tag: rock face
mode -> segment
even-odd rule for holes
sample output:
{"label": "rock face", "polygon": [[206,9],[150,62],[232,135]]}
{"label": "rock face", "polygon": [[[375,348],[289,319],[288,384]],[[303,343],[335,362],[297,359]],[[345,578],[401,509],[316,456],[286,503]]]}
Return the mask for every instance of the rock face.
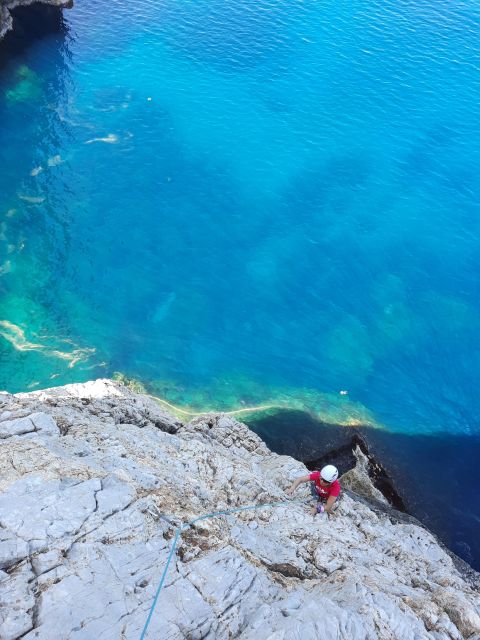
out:
{"label": "rock face", "polygon": [[[106,380],[14,396],[1,393],[0,428],[0,639],[5,640],[92,640],[139,639],[169,553],[176,526],[206,513],[255,504],[286,501],[284,490],[294,477],[305,474],[305,466],[291,458],[271,453],[262,441],[246,427],[225,415],[213,413],[183,424],[163,411],[153,400]],[[413,521],[402,521],[346,491],[333,518],[309,516],[309,506],[296,502],[203,520],[184,530],[174,555],[146,637],[165,640],[225,640],[236,637],[245,640],[335,639],[476,640],[480,638],[480,596],[475,584],[479,574],[461,572],[431,534]],[[309,499],[308,487],[302,486],[295,497]]]}
{"label": "rock face", "polygon": [[388,504],[388,502],[381,492],[374,486],[370,480],[368,472],[368,460],[366,456],[362,451],[358,444],[354,450],[354,455],[357,461],[356,466],[351,470],[345,473],[342,479],[342,487],[349,489],[368,499],[378,501],[384,504]]}
{"label": "rock face", "polygon": [[0,40],[4,37],[7,32],[12,29],[13,25],[12,14],[9,12],[13,9],[19,6],[26,6],[38,2],[52,6],[62,8],[69,8],[73,6],[73,0],[0,0]]}

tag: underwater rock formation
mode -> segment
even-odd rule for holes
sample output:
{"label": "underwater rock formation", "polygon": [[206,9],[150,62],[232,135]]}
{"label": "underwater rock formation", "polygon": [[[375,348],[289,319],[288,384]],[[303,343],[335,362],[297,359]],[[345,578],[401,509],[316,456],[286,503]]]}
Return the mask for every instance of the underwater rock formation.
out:
{"label": "underwater rock formation", "polygon": [[[138,639],[145,623],[170,550],[176,526],[206,513],[263,503],[286,502],[284,506],[263,508],[205,520],[184,530],[172,560],[146,637],[176,640],[187,638],[261,640],[291,639],[358,640],[397,638],[404,640],[472,640],[480,637],[479,575],[446,551],[420,523],[375,500],[371,502],[351,491],[345,491],[334,516],[310,516],[308,489],[304,484],[289,503],[284,491],[295,477],[307,473],[301,462],[270,452],[261,439],[242,424],[223,414],[207,414],[184,424],[163,410],[155,401],[106,379],[25,394],[0,393],[0,638],[35,640]],[[358,451],[359,473],[348,481],[368,495],[364,456]]]}
{"label": "underwater rock formation", "polygon": [[11,11],[17,7],[22,6],[26,6],[39,3],[52,6],[52,7],[65,8],[71,8],[73,5],[73,0],[0,0],[0,41],[4,37],[7,32],[13,28],[13,21]]}

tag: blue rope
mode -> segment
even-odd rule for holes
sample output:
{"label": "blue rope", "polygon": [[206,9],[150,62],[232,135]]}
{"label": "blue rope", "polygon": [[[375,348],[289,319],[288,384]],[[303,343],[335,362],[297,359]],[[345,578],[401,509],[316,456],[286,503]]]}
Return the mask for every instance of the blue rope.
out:
{"label": "blue rope", "polygon": [[165,581],[169,565],[173,556],[178,540],[182,532],[190,526],[196,523],[209,518],[214,517],[231,514],[243,511],[260,509],[259,508],[284,506],[288,504],[302,503],[306,500],[289,500],[287,501],[272,503],[266,503],[258,505],[253,505],[225,510],[211,513],[200,516],[188,522],[177,527],[175,535],[167,560],[164,570],[145,624],[141,633],[140,640],[144,640],[156,606],[159,597]]}

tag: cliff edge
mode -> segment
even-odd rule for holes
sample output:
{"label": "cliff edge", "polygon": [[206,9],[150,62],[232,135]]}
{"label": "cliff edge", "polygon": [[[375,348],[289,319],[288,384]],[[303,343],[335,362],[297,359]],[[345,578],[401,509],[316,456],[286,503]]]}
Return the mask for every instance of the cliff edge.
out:
{"label": "cliff edge", "polygon": [[21,6],[27,6],[36,3],[48,5],[60,8],[71,8],[73,5],[73,0],[0,0],[0,42],[7,32],[13,28],[13,21],[11,13],[11,10]]}
{"label": "cliff edge", "polygon": [[[138,639],[149,613],[177,525],[209,512],[256,504],[287,501],[284,490],[294,478],[307,470],[295,459],[274,454],[246,426],[223,414],[207,414],[184,425],[151,400],[107,379],[25,394],[0,394],[0,636],[4,640],[92,640]],[[147,637],[167,639],[318,640],[480,640],[480,597],[476,572],[462,571],[431,533],[412,520],[402,521],[349,491],[344,493],[334,517],[309,516],[309,506],[296,502],[207,519],[183,531],[153,615]],[[308,499],[308,489],[304,484],[295,497]]]}

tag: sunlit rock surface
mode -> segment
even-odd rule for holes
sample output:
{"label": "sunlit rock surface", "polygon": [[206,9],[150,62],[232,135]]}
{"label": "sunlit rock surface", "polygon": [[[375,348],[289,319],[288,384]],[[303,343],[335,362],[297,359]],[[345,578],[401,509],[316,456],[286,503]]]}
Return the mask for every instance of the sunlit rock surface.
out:
{"label": "sunlit rock surface", "polygon": [[[256,435],[228,416],[212,413],[183,425],[152,400],[111,381],[98,381],[26,394],[1,394],[0,425],[0,639],[138,639],[147,618],[177,525],[202,514],[242,506],[287,500],[284,491],[293,478],[307,470],[290,457],[274,455]],[[472,640],[480,638],[480,602],[477,574],[451,556],[414,519],[345,491],[334,518],[310,517],[308,505],[297,502],[205,520],[183,532],[146,636],[165,640],[241,638],[245,640],[335,639]],[[360,469],[355,481],[364,487],[369,477]],[[294,498],[309,498],[305,484]]]}

